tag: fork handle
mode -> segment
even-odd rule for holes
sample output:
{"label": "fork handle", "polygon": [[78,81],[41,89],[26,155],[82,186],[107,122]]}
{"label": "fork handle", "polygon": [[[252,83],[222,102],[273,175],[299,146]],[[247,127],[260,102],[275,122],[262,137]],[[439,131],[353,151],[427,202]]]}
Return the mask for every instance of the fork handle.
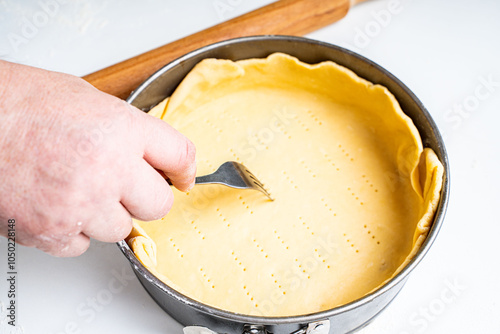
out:
{"label": "fork handle", "polygon": [[[213,174],[209,174],[209,175],[200,176],[195,178],[195,184],[204,184],[219,183],[213,176]],[[173,185],[170,179],[169,178],[164,176],[165,179],[169,185]]]}
{"label": "fork handle", "polygon": [[213,176],[213,174],[208,174],[210,175],[200,176],[195,178],[195,184],[204,184],[215,183],[219,183]]}

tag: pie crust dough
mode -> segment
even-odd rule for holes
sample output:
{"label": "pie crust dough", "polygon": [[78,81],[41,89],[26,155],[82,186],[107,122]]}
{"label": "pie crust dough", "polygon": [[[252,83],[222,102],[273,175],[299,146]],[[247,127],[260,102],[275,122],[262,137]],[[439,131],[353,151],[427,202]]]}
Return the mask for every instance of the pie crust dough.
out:
{"label": "pie crust dough", "polygon": [[160,220],[149,222],[136,221],[128,242],[135,254],[146,267],[170,287],[191,298],[218,308],[247,315],[274,316],[289,316],[313,313],[351,302],[378,288],[395,275],[411,260],[425,239],[438,203],[443,177],[443,167],[433,151],[423,147],[419,133],[410,118],[405,115],[394,97],[385,87],[368,82],[347,69],[330,61],[310,65],[284,54],[277,53],[265,58],[236,61],[207,59],[199,63],[186,77],[171,97],[153,109],[150,113],[165,120],[193,141],[197,148],[197,175],[210,174],[225,161],[237,161],[246,165],[265,185],[275,199],[272,203],[259,191],[233,189],[218,185],[199,185],[187,194],[174,189],[175,203],[170,213]]}

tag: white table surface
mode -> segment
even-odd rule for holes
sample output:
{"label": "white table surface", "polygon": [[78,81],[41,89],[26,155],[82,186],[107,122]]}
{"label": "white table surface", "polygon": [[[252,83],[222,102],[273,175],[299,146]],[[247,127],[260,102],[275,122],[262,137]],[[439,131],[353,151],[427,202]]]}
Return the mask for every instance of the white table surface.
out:
{"label": "white table surface", "polygon": [[[359,332],[364,334],[389,333],[500,333],[500,293],[499,284],[500,218],[495,213],[500,203],[500,184],[498,175],[500,135],[500,3],[496,0],[470,1],[466,0],[446,1],[375,0],[354,7],[342,21],[309,35],[312,38],[344,46],[373,60],[397,76],[423,101],[444,135],[451,164],[451,197],[444,225],[433,247],[413,273],[402,291],[388,308],[371,324]],[[54,0],[0,0],[0,58],[77,75],[84,75],[271,2],[267,0],[198,0],[176,1],[144,0],[65,0],[44,19],[41,3],[48,3]],[[34,249],[18,247],[18,325],[16,329],[6,324],[6,239],[0,238],[0,333],[181,333],[182,327],[161,310],[142,288],[116,245],[94,242],[82,257],[64,259],[52,257]],[[23,31],[23,24],[34,19],[39,26],[35,31]],[[18,35],[17,44],[12,42],[13,33]],[[389,16],[380,14],[396,8]]]}

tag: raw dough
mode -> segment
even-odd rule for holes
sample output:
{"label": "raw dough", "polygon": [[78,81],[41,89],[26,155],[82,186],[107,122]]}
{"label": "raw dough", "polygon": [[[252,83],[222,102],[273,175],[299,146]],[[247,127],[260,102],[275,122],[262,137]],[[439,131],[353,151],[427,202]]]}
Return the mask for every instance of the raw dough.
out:
{"label": "raw dough", "polygon": [[141,262],[167,284],[186,296],[221,309],[249,315],[288,316],[312,313],[351,302],[376,289],[402,269],[420,247],[429,229],[439,198],[444,169],[432,149],[423,149],[419,133],[388,90],[358,77],[351,71],[332,62],[309,65],[285,54],[273,54],[267,58],[237,61],[205,59],[192,70],[170,98],[150,112],[171,124],[194,142],[197,148],[198,176],[210,173],[225,161],[235,160],[243,163],[264,183],[275,199],[272,203],[261,192],[206,185],[196,186],[188,195],[175,190],[175,204],[167,217],[151,222],[137,222],[128,242]]}

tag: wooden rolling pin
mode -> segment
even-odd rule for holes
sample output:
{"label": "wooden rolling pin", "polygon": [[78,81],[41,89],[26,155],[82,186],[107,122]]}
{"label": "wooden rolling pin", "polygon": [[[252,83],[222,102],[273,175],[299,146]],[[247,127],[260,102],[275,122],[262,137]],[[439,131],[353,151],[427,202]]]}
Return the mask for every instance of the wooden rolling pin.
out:
{"label": "wooden rolling pin", "polygon": [[124,99],[141,83],[156,71],[169,62],[189,52],[209,44],[232,38],[245,36],[269,34],[276,34],[301,36],[328,25],[340,19],[346,15],[351,5],[365,0],[281,0],[248,13],[199,32],[101,70],[88,75],[83,78],[100,90]]}

